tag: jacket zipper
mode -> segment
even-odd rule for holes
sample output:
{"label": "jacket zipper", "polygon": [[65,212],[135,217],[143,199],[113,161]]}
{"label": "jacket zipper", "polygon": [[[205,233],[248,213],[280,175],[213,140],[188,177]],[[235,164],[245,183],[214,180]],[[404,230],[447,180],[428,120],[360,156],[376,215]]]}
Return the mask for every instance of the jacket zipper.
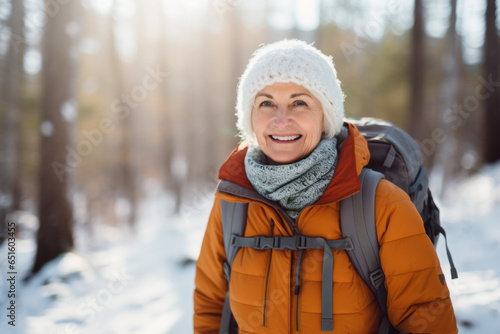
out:
{"label": "jacket zipper", "polygon": [[[267,321],[266,317],[267,313],[267,302],[268,288],[270,272],[271,265],[272,261],[273,250],[271,247],[270,251],[270,255],[267,268],[266,279],[264,295],[263,314],[263,326],[267,328]],[[274,224],[275,224],[273,219],[271,219],[271,224],[270,228],[271,232],[271,236],[274,236]]]}
{"label": "jacket zipper", "polygon": [[[301,294],[302,286],[300,286],[299,290],[296,294],[294,286],[293,289],[292,289],[296,299],[296,311],[295,313],[296,331],[300,331],[300,313],[300,308]],[[294,231],[296,235],[300,235],[299,231],[298,226],[299,219],[303,211],[302,209],[297,216],[295,220],[295,225],[294,223],[295,230],[296,231]],[[296,277],[295,273],[294,273],[292,269],[292,272],[293,277]],[[295,270],[296,271],[301,269],[296,267]],[[297,259],[297,261],[297,267],[299,264]],[[292,262],[292,268],[293,270],[293,260]],[[297,282],[294,283],[297,284]]]}

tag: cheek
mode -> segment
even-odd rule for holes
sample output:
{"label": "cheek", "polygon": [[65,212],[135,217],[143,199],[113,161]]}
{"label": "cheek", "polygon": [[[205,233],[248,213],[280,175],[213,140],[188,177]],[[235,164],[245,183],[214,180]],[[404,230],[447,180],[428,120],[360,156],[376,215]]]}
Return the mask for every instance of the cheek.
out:
{"label": "cheek", "polygon": [[253,132],[257,135],[261,134],[265,132],[267,128],[267,121],[265,117],[262,116],[264,115],[258,115],[252,114],[252,128]]}
{"label": "cheek", "polygon": [[323,117],[318,115],[313,115],[315,116],[309,117],[307,124],[308,122],[308,130],[315,135],[311,136],[315,139],[318,137],[321,138],[323,134],[324,130],[324,121]]}

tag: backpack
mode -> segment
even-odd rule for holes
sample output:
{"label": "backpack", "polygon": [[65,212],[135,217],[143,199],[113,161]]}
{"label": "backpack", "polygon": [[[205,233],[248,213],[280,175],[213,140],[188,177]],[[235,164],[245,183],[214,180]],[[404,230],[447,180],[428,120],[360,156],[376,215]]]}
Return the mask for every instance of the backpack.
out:
{"label": "backpack", "polygon": [[[244,237],[248,204],[221,200],[221,218],[227,262],[223,263],[226,280],[230,282],[231,265],[240,247],[250,247],[256,249],[301,250],[314,248],[324,249],[322,295],[322,331],[333,331],[331,283],[333,272],[333,256],[330,249],[342,249],[346,251],[356,271],[375,295],[381,310],[382,318],[379,333],[399,333],[391,324],[387,315],[387,294],[384,284],[385,277],[380,264],[379,247],[375,223],[375,199],[376,187],[381,179],[385,178],[403,189],[410,197],[422,218],[425,230],[432,243],[436,246],[439,234],[443,234],[453,279],[458,277],[447,243],[446,233],[440,224],[439,210],[435,204],[428,186],[428,177],[422,162],[422,154],[419,146],[409,134],[389,122],[372,118],[363,118],[359,119],[349,118],[348,121],[354,124],[367,141],[371,157],[369,163],[360,174],[361,191],[345,199],[340,202],[340,220],[343,239],[333,240],[296,235],[289,237]],[[220,334],[236,333],[237,325],[230,311],[228,290],[221,319]]]}

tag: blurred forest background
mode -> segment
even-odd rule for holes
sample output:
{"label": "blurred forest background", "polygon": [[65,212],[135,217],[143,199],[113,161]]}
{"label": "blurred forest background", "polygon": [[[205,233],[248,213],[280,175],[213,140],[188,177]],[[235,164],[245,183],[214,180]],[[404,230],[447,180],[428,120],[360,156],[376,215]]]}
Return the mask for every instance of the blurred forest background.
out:
{"label": "blurred forest background", "polygon": [[172,211],[180,212],[195,205],[199,195],[214,192],[219,166],[238,142],[234,112],[237,81],[253,51],[261,44],[288,38],[299,38],[311,43],[333,58],[346,96],[345,111],[350,117],[372,116],[386,119],[409,131],[421,144],[434,192],[443,195],[450,180],[475,173],[482,165],[500,160],[500,17],[496,0],[408,0],[404,1],[346,0],[161,0],[0,0],[0,242],[6,238],[6,222],[18,221],[18,238],[25,233],[37,233],[38,249],[32,271],[37,272],[45,263],[82,242],[89,247],[100,247],[101,232],[109,225],[134,232],[137,208],[150,192],[164,191],[170,193]]}

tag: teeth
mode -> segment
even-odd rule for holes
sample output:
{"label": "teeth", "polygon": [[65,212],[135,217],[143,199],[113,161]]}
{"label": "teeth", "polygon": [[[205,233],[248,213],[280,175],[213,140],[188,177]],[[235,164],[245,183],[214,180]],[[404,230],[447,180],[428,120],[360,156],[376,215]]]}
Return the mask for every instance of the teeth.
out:
{"label": "teeth", "polygon": [[301,135],[289,136],[276,136],[272,135],[271,137],[276,140],[285,141],[290,141],[298,139],[300,136]]}

